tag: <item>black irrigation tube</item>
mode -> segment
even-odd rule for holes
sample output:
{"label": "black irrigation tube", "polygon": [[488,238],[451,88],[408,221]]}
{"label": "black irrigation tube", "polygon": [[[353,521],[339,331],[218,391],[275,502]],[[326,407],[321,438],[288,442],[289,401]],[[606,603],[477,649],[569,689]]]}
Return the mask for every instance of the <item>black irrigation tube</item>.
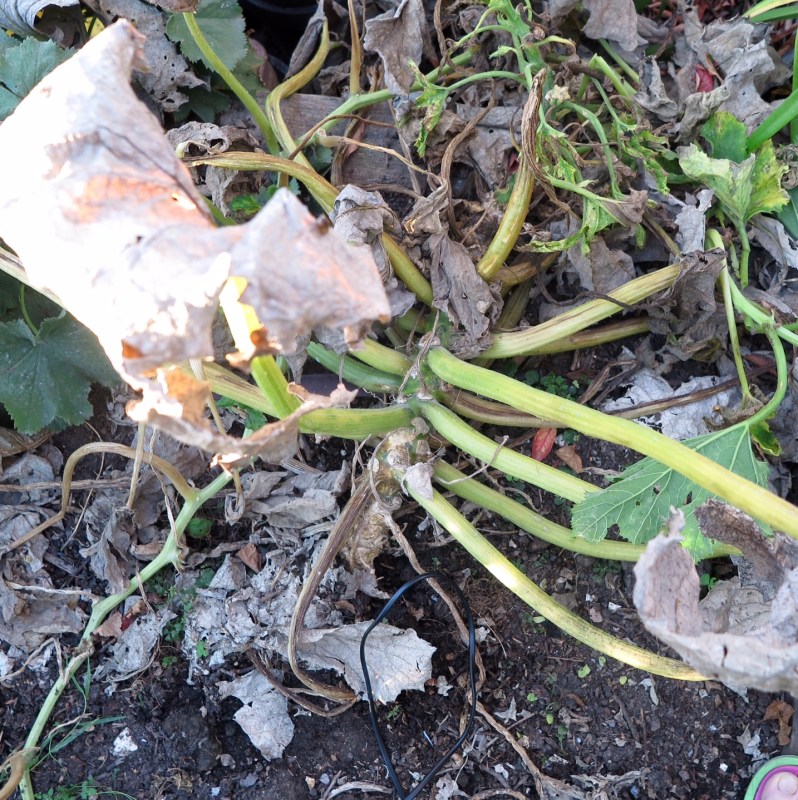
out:
{"label": "black irrigation tube", "polygon": [[[400,800],[414,800],[420,793],[436,776],[445,764],[464,743],[473,725],[477,707],[477,693],[475,669],[476,657],[475,629],[471,610],[463,592],[452,578],[441,573],[433,572],[420,575],[408,581],[399,588],[389,600],[362,636],[360,647],[360,658],[364,679],[372,728],[389,778]],[[380,729],[365,652],[366,639],[378,624],[384,619],[404,593],[418,583],[431,579],[448,582],[452,585],[463,606],[468,632],[468,675],[470,698],[467,722],[462,733],[452,746],[433,766],[409,793],[405,792],[389,755]]]}

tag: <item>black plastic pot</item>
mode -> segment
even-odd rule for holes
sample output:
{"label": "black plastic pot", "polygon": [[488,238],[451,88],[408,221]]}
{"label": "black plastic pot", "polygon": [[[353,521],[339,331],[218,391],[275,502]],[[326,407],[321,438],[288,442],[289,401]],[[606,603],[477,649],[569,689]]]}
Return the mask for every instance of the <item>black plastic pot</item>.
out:
{"label": "black plastic pot", "polygon": [[316,10],[317,4],[302,0],[240,0],[248,25],[252,30],[256,39],[264,45],[277,72],[282,76],[285,72],[292,53],[310,18]]}

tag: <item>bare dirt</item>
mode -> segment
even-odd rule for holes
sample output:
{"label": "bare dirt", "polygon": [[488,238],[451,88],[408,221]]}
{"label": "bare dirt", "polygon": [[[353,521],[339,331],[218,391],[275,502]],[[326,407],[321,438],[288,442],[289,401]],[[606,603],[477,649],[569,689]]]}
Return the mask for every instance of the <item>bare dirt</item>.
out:
{"label": "bare dirt", "polygon": [[[616,798],[742,798],[755,762],[742,743],[754,741],[748,751],[767,756],[779,750],[777,719],[768,720],[768,707],[783,708],[790,700],[749,691],[746,699],[716,682],[683,683],[646,675],[565,637],[502,587],[454,543],[436,546],[430,527],[416,514],[401,519],[424,567],[453,575],[462,587],[485,637],[478,647],[487,672],[479,700],[545,776]],[[149,669],[129,681],[113,685],[82,672],[54,711],[51,728],[62,725],[33,775],[39,798],[93,797],[92,790],[139,798],[245,798],[253,800],[287,798],[359,798],[390,789],[371,730],[365,702],[331,720],[292,707],[296,735],[282,757],[267,763],[232,718],[240,701],[219,698],[217,684],[254,669],[247,655],[229,658],[220,669],[195,671],[191,678],[176,643],[163,640]],[[432,673],[453,688],[445,697],[431,684],[424,693],[408,692],[380,712],[387,745],[406,790],[456,739],[464,710],[465,651],[443,602],[426,585],[416,587],[392,615],[394,625],[413,628],[437,648]],[[666,651],[642,629],[630,599],[633,578],[630,567],[569,554],[541,543],[475,508],[479,526],[514,562],[563,604],[615,635],[658,652]],[[503,735],[480,714],[468,742],[438,777],[455,783],[441,783],[427,797],[473,796],[489,790],[514,790],[513,796],[537,797],[531,772]],[[55,650],[50,648],[39,663],[0,687],[0,760],[20,746],[59,668]],[[375,565],[381,586],[390,592],[415,573],[397,549],[382,556]],[[625,454],[582,438],[577,444],[586,465],[617,468]],[[60,547],[70,528],[52,536],[50,548],[79,573],[68,581],[92,581],[74,543]],[[198,547],[210,549],[235,534],[219,524]],[[73,448],[90,431],[78,429],[55,440],[63,448]],[[125,729],[136,750],[114,756],[114,743]],[[565,510],[552,504],[542,512],[561,519]],[[374,613],[379,606],[368,600],[357,613]],[[61,637],[60,646],[67,653],[75,638]],[[66,747],[58,745],[71,731],[80,732]],[[101,648],[93,667],[104,659]]]}

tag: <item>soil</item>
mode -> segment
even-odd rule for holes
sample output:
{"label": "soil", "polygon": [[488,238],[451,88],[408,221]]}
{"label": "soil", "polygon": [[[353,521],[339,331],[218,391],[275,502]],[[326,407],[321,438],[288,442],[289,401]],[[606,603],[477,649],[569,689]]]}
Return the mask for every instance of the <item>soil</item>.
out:
{"label": "soil", "polygon": [[[759,759],[778,752],[778,723],[767,718],[771,703],[791,700],[749,691],[746,698],[715,682],[685,683],[654,677],[597,654],[539,618],[453,543],[437,546],[430,527],[417,513],[400,519],[425,569],[443,569],[460,583],[485,638],[478,646],[487,673],[479,699],[544,774],[588,791],[604,789],[608,798],[741,798],[756,764],[741,742]],[[95,790],[135,798],[245,798],[249,800],[351,798],[391,791],[363,701],[341,716],[325,719],[293,706],[294,738],[282,757],[267,763],[233,719],[240,701],[219,698],[217,684],[253,669],[246,654],[229,658],[221,668],[189,674],[179,649],[164,641],[149,669],[127,682],[113,685],[83,673],[58,705],[50,723],[62,727],[52,740],[60,743],[72,731],[80,733],[64,746],[54,745],[33,773],[38,798],[92,797]],[[443,697],[432,684],[423,692],[407,692],[380,712],[387,748],[407,790],[456,739],[464,710],[465,653],[448,611],[428,585],[417,586],[392,614],[393,625],[413,628],[438,649],[433,660],[433,676],[455,688]],[[547,546],[475,508],[479,526],[512,560],[559,601],[616,636],[672,656],[643,630],[630,599],[633,577],[630,567],[579,556]],[[474,796],[486,791],[514,790],[514,796],[537,797],[533,779],[520,754],[480,715],[463,749],[441,770],[438,787],[422,797]],[[0,761],[20,746],[58,671],[57,651],[51,647],[34,665],[0,688]],[[388,551],[375,564],[381,587],[389,592],[415,574],[400,551]],[[586,465],[617,468],[630,454],[583,438],[576,443]],[[64,532],[51,537],[51,547],[78,572],[69,582],[93,582],[73,543],[60,550]],[[91,433],[85,427],[59,436],[55,443],[67,453]],[[236,532],[221,524],[200,547],[211,548]],[[133,744],[127,754],[114,756],[114,745],[123,730]],[[562,521],[564,508],[545,504],[541,512]],[[66,653],[76,640],[62,636],[59,647]],[[108,422],[98,418],[94,423],[110,433]],[[330,462],[330,448],[318,460]]]}

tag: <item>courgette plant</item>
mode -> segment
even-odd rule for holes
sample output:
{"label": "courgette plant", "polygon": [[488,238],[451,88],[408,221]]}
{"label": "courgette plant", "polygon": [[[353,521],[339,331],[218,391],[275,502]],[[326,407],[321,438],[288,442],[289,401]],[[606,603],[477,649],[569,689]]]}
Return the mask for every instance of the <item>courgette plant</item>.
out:
{"label": "courgette plant", "polygon": [[[394,323],[398,340],[408,328],[425,331],[408,352],[368,339],[360,350],[339,356],[315,341],[306,348],[310,358],[351,383],[392,397],[382,408],[319,410],[309,413],[299,422],[302,432],[360,440],[375,439],[406,429],[412,455],[381,462],[389,477],[375,488],[393,494],[403,490],[506,587],[566,633],[593,648],[641,670],[687,681],[704,677],[681,662],[639,648],[594,627],[553,599],[481,535],[446,496],[451,493],[500,515],[523,530],[558,547],[597,558],[633,562],[665,521],[670,504],[686,509],[685,542],[697,559],[729,553],[732,549],[703,538],[690,512],[707,497],[719,497],[751,515],[766,529],[781,530],[798,539],[798,509],[766,489],[766,469],[753,453],[750,438],[767,439],[767,423],[787,391],[787,364],[782,342],[798,345],[798,336],[742,294],[724,261],[720,282],[744,393],[748,392],[734,329],[738,317],[768,338],[774,353],[779,383],[771,399],[734,427],[682,444],[638,423],[615,417],[526,385],[491,368],[496,360],[566,351],[617,340],[649,329],[645,315],[607,324],[612,316],[673,286],[684,268],[677,248],[670,242],[674,263],[626,283],[605,298],[591,300],[548,321],[520,331],[496,333],[491,346],[472,364],[453,355],[430,307],[434,295],[430,283],[395,240],[385,233],[382,239],[396,274],[422,305]],[[664,143],[634,123],[633,85],[598,56],[591,61],[581,88],[605,92],[600,77],[612,84],[624,109],[610,103],[597,110],[549,96],[551,66],[559,58],[553,45],[573,47],[563,39],[530,36],[531,8],[504,0],[489,0],[475,31],[456,43],[442,67],[425,75],[416,69],[417,89],[428,112],[418,144],[421,150],[450,92],[467,82],[500,76],[518,82],[527,93],[517,170],[501,224],[475,269],[486,282],[496,279],[518,240],[536,183],[545,182],[550,190],[571,191],[582,200],[582,215],[577,232],[558,243],[532,242],[541,253],[584,242],[621,218],[625,201],[612,166],[625,160],[642,160],[667,190],[667,177],[660,160]],[[338,190],[315,171],[302,149],[325,135],[332,118],[390,98],[386,92],[362,93],[354,65],[348,100],[297,141],[281,117],[281,101],[310,82],[324,64],[331,46],[325,25],[317,52],[306,67],[272,91],[262,109],[214,52],[193,15],[182,16],[202,55],[244,103],[260,127],[270,153],[227,153],[187,161],[242,170],[265,170],[298,180],[326,213],[332,211]],[[117,445],[89,445],[72,454],[64,468],[63,518],[73,471],[81,458],[98,449],[145,461],[168,477],[184,501],[163,549],[122,592],[96,602],[78,648],[48,696],[22,750],[12,758],[11,767],[25,800],[34,798],[28,765],[56,702],[92,648],[92,636],[103,620],[143,583],[167,565],[180,567],[186,527],[199,509],[235,477],[224,471],[200,491],[190,486],[174,468],[158,458]],[[523,427],[569,428],[634,450],[646,457],[606,490],[504,447],[480,432],[474,422]],[[216,395],[279,419],[291,414],[299,405],[278,362],[271,356],[258,355],[250,363],[254,386],[221,365],[206,363],[199,367]],[[454,467],[446,457],[429,457],[441,444],[573,504],[573,530],[560,526]],[[580,172],[581,154],[557,129],[557,121],[573,113],[595,132],[607,154],[611,197],[602,197],[589,189]],[[473,74],[459,80],[453,71],[471,59],[478,35],[499,28],[511,41],[493,56],[515,58],[516,70]],[[240,289],[223,294],[222,307],[232,332],[244,345],[261,324],[239,303]],[[512,328],[523,312],[525,293],[511,278],[503,286],[508,297],[501,323]],[[725,259],[721,235],[710,230],[706,245]],[[627,542],[605,538],[616,522]],[[777,186],[767,186],[775,208],[783,200]],[[23,538],[39,534],[52,519]],[[740,217],[738,229],[744,233],[746,218]]]}

